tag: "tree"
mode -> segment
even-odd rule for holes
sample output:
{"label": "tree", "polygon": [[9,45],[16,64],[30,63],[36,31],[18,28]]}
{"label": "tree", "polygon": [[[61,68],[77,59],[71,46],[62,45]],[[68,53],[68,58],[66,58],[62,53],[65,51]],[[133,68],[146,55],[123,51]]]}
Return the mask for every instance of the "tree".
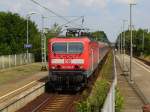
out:
{"label": "tree", "polygon": [[58,36],[61,32],[62,28],[56,23],[54,23],[54,24],[51,28],[51,29],[46,28],[48,29],[46,29],[47,31],[46,36],[48,39],[51,38]]}
{"label": "tree", "polygon": [[95,31],[97,32],[92,32],[92,34],[93,38],[94,38],[99,41],[105,42],[109,42],[109,41],[104,31]]}
{"label": "tree", "polygon": [[[25,53],[26,51],[25,47],[24,49],[24,44],[26,44],[26,24],[27,20],[25,18],[18,16],[20,15],[16,13],[6,12],[0,12],[0,45],[0,55],[14,54],[19,53]],[[32,44],[33,48],[29,50],[31,52],[36,54],[40,52],[40,34],[35,23],[30,20],[29,21],[29,43]]]}
{"label": "tree", "polygon": [[[144,52],[145,55],[150,55],[150,32],[147,31],[143,29],[139,29],[137,30],[133,30],[133,54],[137,56],[140,56],[141,52]],[[129,30],[127,30],[126,32],[125,30],[126,38],[125,36],[126,41],[125,44],[126,50],[129,54],[130,50],[130,36],[131,38],[130,34],[131,35]],[[116,45],[116,47],[119,41],[119,39],[121,35],[121,33],[120,33],[117,39]],[[143,43],[142,45],[143,37],[143,33],[144,35],[144,39],[145,43],[144,46],[144,50],[143,47]],[[123,31],[122,34],[124,33]]]}

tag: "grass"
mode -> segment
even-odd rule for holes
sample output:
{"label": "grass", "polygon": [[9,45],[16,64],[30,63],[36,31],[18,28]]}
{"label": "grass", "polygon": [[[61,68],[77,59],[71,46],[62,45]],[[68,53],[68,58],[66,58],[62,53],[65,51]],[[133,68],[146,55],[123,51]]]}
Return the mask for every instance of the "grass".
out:
{"label": "grass", "polygon": [[[77,106],[77,112],[95,112],[100,111],[103,106],[103,105],[105,101],[110,88],[111,84],[113,80],[113,55],[111,51],[108,55],[108,57],[106,61],[103,65],[102,69],[99,75],[100,75],[94,85],[92,89],[92,91],[89,96],[85,98],[85,97],[78,102],[76,106]],[[118,88],[117,90],[116,88],[115,107],[116,112],[121,112],[121,108],[122,110],[124,100]],[[83,95],[84,97],[84,94]]]}
{"label": "grass", "polygon": [[108,54],[108,57],[105,63],[104,64],[102,69],[100,73],[102,76],[101,75],[102,79],[104,79],[110,82],[112,82],[113,78],[113,56],[112,52]]}
{"label": "grass", "polygon": [[119,88],[116,88],[115,95],[115,112],[121,112],[122,109],[124,104],[124,99],[121,93],[120,92]]}
{"label": "grass", "polygon": [[[102,108],[104,103],[107,96],[107,94],[111,85],[111,83],[113,79],[113,55],[111,51],[108,55],[108,57],[106,61],[102,66],[102,69],[97,80],[94,85],[90,94],[91,95],[87,97],[82,99],[77,104],[77,112],[91,112],[99,110]],[[84,93],[83,96],[84,98]]]}
{"label": "grass", "polygon": [[1,70],[0,73],[0,85],[5,84],[12,81],[19,81],[21,79],[26,78],[33,75],[38,72],[40,72],[40,70],[41,64],[39,63],[32,63],[34,64],[25,65],[16,67],[11,69]]}
{"label": "grass", "polygon": [[92,91],[92,94],[87,98],[86,99],[84,98],[76,104],[76,108],[77,112],[93,112],[97,111],[102,108],[104,102],[107,96],[107,93],[109,89],[109,85],[108,81],[104,80],[98,80],[95,84]]}
{"label": "grass", "polygon": [[149,56],[145,56],[145,58],[144,59],[150,62],[150,54]]}

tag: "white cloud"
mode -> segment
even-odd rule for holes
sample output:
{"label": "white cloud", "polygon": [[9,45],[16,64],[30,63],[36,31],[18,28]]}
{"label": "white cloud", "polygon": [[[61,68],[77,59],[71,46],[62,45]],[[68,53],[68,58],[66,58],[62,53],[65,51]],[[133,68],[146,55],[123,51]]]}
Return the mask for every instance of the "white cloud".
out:
{"label": "white cloud", "polygon": [[[61,15],[85,15],[90,20],[85,20],[85,22],[90,29],[93,25],[94,30],[95,29],[103,28],[108,34],[110,39],[115,39],[115,35],[119,32],[115,30],[121,29],[119,27],[121,22],[117,22],[122,20],[122,18],[127,18],[128,20],[128,8],[126,4],[129,4],[129,2],[133,2],[138,4],[133,11],[136,18],[134,18],[133,22],[138,26],[148,27],[150,26],[148,20],[149,22],[150,17],[148,15],[150,0],[34,0],[37,1],[43,5]],[[5,11],[9,11],[16,12],[20,14],[25,17],[25,15],[29,12],[35,12],[43,14],[43,15],[48,17],[50,15],[55,16],[44,9],[33,3],[29,0],[0,0],[0,10]],[[48,27],[54,23],[55,21],[59,24],[62,24],[66,21],[64,21],[59,18],[53,18],[49,18],[45,20],[46,27]],[[35,15],[30,18],[37,23],[40,29],[41,23],[41,19],[39,15]],[[89,16],[93,17],[95,18],[89,18],[91,17]]]}
{"label": "white cloud", "polygon": [[[41,13],[45,11],[45,10],[36,5],[29,0],[1,0],[0,6],[1,5],[7,9],[8,11],[17,12],[28,12],[33,10],[36,11],[41,12]],[[57,12],[61,12],[60,11],[64,13],[64,11],[65,13],[70,5],[70,0],[35,0],[38,2],[44,6],[45,6],[50,9]]]}
{"label": "white cloud", "polygon": [[92,7],[95,8],[93,7],[105,8],[107,5],[107,0],[77,0],[77,3],[80,5],[88,7]]}
{"label": "white cloud", "polygon": [[14,0],[12,3],[8,0],[3,0],[2,2],[1,0],[1,5],[7,9],[4,10],[15,12],[19,11],[17,10],[20,9],[21,5],[20,7],[20,3],[16,3],[16,1]]}
{"label": "white cloud", "polygon": [[132,3],[136,3],[137,0],[113,0],[116,2],[126,4]]}
{"label": "white cloud", "polygon": [[[9,11],[14,13],[18,13],[25,18],[28,13],[32,12],[36,12],[37,14],[32,16],[31,19],[37,23],[39,28],[41,28],[41,14],[47,17],[51,16],[55,16],[55,15],[51,13],[40,7],[34,3],[30,0],[0,0],[0,11]],[[34,0],[40,3],[42,5],[46,7],[60,15],[67,15],[69,10],[70,4],[71,1],[69,0]],[[48,27],[55,22],[60,22],[61,25],[63,21],[63,20],[59,18],[47,18],[49,19],[45,19],[45,23],[46,27]]]}
{"label": "white cloud", "polygon": [[62,12],[60,13],[66,12],[70,5],[70,0],[38,0],[40,4],[41,4],[52,10],[56,11],[57,12]]}

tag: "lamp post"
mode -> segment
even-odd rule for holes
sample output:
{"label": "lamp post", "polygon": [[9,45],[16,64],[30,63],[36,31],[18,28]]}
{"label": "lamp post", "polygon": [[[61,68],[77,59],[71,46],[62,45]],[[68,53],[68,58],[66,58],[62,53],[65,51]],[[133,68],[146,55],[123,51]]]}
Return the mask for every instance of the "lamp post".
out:
{"label": "lamp post", "polygon": [[[119,39],[120,43],[120,55],[121,57],[122,51],[122,27],[121,27],[120,40]],[[121,59],[122,58],[120,58],[120,59]]]}
{"label": "lamp post", "polygon": [[27,60],[26,58],[27,64],[29,60],[29,52],[28,48],[29,40],[29,20],[31,15],[35,14],[37,13],[33,12],[31,13],[30,13],[26,15],[27,19],[27,30],[26,34],[27,32],[26,37],[27,37],[26,44],[26,48],[27,48],[26,52],[27,54],[26,53],[27,57],[26,55]]}
{"label": "lamp post", "polygon": [[144,50],[145,38],[145,31],[148,31],[144,29],[143,30],[142,44],[142,48],[141,57],[144,58]]}
{"label": "lamp post", "polygon": [[125,28],[125,24],[127,21],[128,20],[123,20],[123,70],[125,73],[125,58],[124,60],[125,54],[125,47],[126,35]]}
{"label": "lamp post", "polygon": [[119,56],[120,54],[120,47],[121,49],[120,42],[120,34],[118,37],[118,46]]}
{"label": "lamp post", "polygon": [[132,70],[132,64],[133,50],[133,45],[132,38],[133,34],[132,29],[133,25],[132,24],[132,6],[137,5],[135,4],[131,3],[129,4],[130,8],[130,36],[131,34],[130,43],[130,78],[129,76],[130,80],[130,83],[133,83]]}

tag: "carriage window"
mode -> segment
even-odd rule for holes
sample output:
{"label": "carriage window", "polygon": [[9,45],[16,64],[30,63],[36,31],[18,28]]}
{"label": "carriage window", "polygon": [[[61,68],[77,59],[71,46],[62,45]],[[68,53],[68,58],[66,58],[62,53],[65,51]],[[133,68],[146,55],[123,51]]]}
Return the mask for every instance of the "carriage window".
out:
{"label": "carriage window", "polygon": [[52,45],[52,49],[54,53],[72,53],[70,54],[75,53],[82,53],[83,51],[83,44],[81,43],[77,43],[73,42],[75,43],[55,43]]}
{"label": "carriage window", "polygon": [[67,51],[67,43],[55,43],[52,45],[52,49],[54,53],[66,53]]}
{"label": "carriage window", "polygon": [[68,48],[68,53],[82,53],[83,51],[83,44],[81,43],[69,43]]}

